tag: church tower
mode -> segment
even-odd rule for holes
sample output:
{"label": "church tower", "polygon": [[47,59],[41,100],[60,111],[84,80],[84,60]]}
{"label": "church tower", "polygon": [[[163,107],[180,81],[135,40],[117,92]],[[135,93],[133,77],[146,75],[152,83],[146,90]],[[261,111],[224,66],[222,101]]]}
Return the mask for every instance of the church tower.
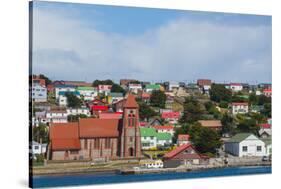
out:
{"label": "church tower", "polygon": [[126,157],[124,158],[133,157],[141,157],[141,142],[139,124],[139,106],[135,99],[135,97],[131,94],[129,94],[123,108],[123,123],[121,139],[121,157]]}

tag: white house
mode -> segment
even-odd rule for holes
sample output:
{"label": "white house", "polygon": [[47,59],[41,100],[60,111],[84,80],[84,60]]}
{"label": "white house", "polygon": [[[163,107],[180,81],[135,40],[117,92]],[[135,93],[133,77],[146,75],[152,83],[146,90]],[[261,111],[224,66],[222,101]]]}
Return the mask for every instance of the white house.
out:
{"label": "white house", "polygon": [[89,110],[90,109],[83,107],[85,108],[67,108],[66,111],[67,112],[67,116],[70,115],[76,115],[83,114],[87,116],[90,116],[91,114]]}
{"label": "white house", "polygon": [[169,89],[168,87],[169,91],[173,91],[175,88],[176,90],[179,89],[180,86],[178,82],[169,82]]}
{"label": "white house", "polygon": [[156,136],[156,143],[157,147],[160,147],[170,145],[172,144],[172,135],[169,133],[162,132],[164,133],[159,132],[159,134],[157,131]]}
{"label": "white house", "polygon": [[55,96],[57,100],[59,97],[59,92],[72,92],[76,91],[76,90],[75,86],[69,85],[56,85],[55,88]]}
{"label": "white house", "polygon": [[156,148],[157,146],[157,139],[156,134],[157,134],[155,129],[153,128],[140,128],[141,137],[141,141],[142,149],[147,149]]}
{"label": "white house", "polygon": [[172,125],[167,125],[161,126],[163,125],[156,125],[158,126],[153,126],[153,128],[155,128],[158,134],[159,133],[168,133],[172,135],[173,136],[175,131],[174,130],[174,126]]}
{"label": "white house", "polygon": [[225,142],[225,151],[235,156],[241,157],[246,156],[263,156],[267,155],[265,142],[260,139],[254,135],[250,133],[239,133],[231,138],[231,139]]}
{"label": "white house", "polygon": [[243,90],[243,85],[240,83],[230,83],[229,86],[230,89],[235,92],[238,92]]}
{"label": "white house", "polygon": [[181,145],[188,144],[190,143],[189,138],[191,137],[187,134],[179,134],[178,137],[177,141],[177,145]]}
{"label": "white house", "polygon": [[47,123],[67,123],[67,112],[64,110],[52,110],[47,112],[46,111],[46,115]]}
{"label": "white house", "polygon": [[31,97],[32,95],[32,101],[37,102],[47,102],[47,91],[46,87],[43,86],[38,84],[36,84],[32,86]]}
{"label": "white house", "polygon": [[141,167],[150,168],[163,168],[163,161],[161,160],[154,160],[151,159],[147,160],[140,160],[139,164],[140,164]]}
{"label": "white house", "polygon": [[99,96],[98,95],[98,91],[97,88],[91,87],[77,87],[76,91],[77,90],[80,94],[82,97],[83,95],[84,100],[91,101],[95,99],[95,97]]}
{"label": "white house", "polygon": [[239,113],[242,114],[248,113],[249,109],[248,103],[246,102],[235,102],[231,103],[231,111],[233,115],[234,113],[234,115]]}
{"label": "white house", "polygon": [[68,104],[67,100],[66,93],[71,93],[75,95],[76,97],[80,98],[80,93],[77,91],[60,91],[58,95],[58,99],[57,99],[59,106],[67,106]]}
{"label": "white house", "polygon": [[142,90],[142,86],[143,85],[139,84],[130,83],[128,87],[129,91],[130,91],[136,94],[139,93],[137,92]]}
{"label": "white house", "polygon": [[104,93],[107,97],[108,93],[112,92],[111,91],[112,85],[98,85],[98,93]]}
{"label": "white house", "polygon": [[42,154],[46,153],[47,149],[47,144],[41,144],[35,141],[32,141],[30,146],[29,149],[29,153],[34,154],[32,155]]}

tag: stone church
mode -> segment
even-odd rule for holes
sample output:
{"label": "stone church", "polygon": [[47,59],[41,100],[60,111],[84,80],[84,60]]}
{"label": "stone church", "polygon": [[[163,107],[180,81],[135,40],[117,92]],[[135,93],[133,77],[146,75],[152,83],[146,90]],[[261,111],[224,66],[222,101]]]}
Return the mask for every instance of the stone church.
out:
{"label": "stone church", "polygon": [[133,95],[129,94],[123,107],[123,115],[121,119],[115,118],[113,119],[109,118],[105,119],[95,118],[81,118],[78,122],[60,123],[55,123],[50,126],[50,131],[49,136],[50,140],[49,149],[49,159],[54,160],[80,160],[87,159],[85,160],[106,159],[131,158],[141,158],[141,145],[139,125],[139,107]]}

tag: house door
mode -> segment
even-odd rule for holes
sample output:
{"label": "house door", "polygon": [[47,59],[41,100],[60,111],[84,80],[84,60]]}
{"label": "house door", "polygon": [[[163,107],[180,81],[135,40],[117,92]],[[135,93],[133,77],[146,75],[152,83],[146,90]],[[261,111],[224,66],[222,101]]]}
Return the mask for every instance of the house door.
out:
{"label": "house door", "polygon": [[129,156],[134,156],[134,150],[131,146],[131,148],[129,148]]}
{"label": "house door", "polygon": [[67,151],[65,151],[64,158],[66,161],[69,157],[69,152]]}

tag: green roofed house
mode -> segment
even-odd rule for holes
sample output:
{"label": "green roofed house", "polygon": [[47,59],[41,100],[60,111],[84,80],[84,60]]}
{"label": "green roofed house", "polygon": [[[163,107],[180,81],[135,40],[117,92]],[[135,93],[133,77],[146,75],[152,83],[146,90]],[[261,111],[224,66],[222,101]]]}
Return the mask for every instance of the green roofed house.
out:
{"label": "green roofed house", "polygon": [[149,84],[145,86],[145,92],[149,92],[148,93],[153,91],[154,90],[160,90],[161,88],[162,87],[158,84]]}
{"label": "green roofed house", "polygon": [[140,128],[141,140],[142,149],[146,149],[155,148],[158,146],[156,144],[157,140],[156,136],[157,134],[156,130],[153,128]]}
{"label": "green roofed house", "polygon": [[155,128],[140,128],[141,137],[142,149],[149,149],[172,144],[172,135],[169,133],[158,133]]}
{"label": "green roofed house", "polygon": [[266,150],[267,151],[265,142],[258,138],[258,137],[251,133],[239,133],[234,136],[227,141],[225,143],[225,151],[235,156],[241,157],[248,156],[266,156],[267,154]]}
{"label": "green roofed house", "polygon": [[76,89],[79,93],[80,91],[80,95],[83,96],[84,100],[86,100],[91,101],[95,99],[95,98],[98,94],[98,90],[96,88],[92,87],[77,87]]}
{"label": "green roofed house", "polygon": [[172,144],[172,135],[169,133],[157,133],[156,136],[157,142],[157,146],[164,146]]}

